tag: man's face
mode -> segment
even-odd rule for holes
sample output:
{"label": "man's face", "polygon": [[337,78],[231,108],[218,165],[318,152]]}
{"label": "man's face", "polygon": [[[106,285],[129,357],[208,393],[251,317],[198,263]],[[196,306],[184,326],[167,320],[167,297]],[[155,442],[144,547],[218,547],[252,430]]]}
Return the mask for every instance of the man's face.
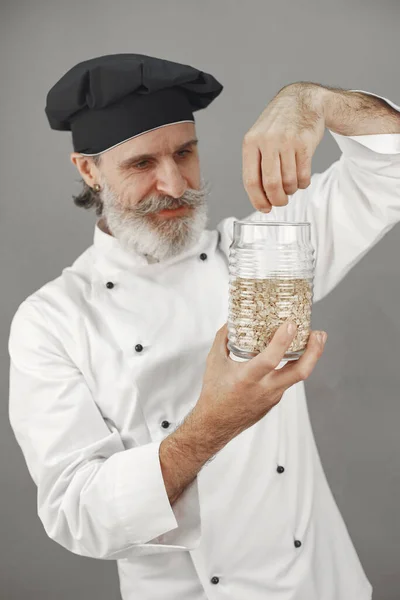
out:
{"label": "man's face", "polygon": [[107,230],[118,239],[125,248],[149,255],[159,260],[179,254],[196,243],[207,222],[207,204],[205,191],[201,181],[199,159],[194,123],[181,123],[166,126],[128,141],[104,153],[98,166],[103,204],[103,220]]}

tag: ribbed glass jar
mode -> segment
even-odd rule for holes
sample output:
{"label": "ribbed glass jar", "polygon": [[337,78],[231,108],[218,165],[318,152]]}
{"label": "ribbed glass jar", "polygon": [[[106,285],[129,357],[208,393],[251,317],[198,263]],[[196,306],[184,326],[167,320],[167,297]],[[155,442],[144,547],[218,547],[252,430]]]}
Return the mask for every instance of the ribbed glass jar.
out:
{"label": "ribbed glass jar", "polygon": [[233,239],[229,254],[230,284],[229,289],[228,347],[232,354],[240,358],[250,359],[266,348],[277,329],[285,321],[291,320],[297,324],[296,335],[288,351],[285,355],[285,360],[296,360],[304,353],[311,330],[311,313],[313,297],[314,265],[314,250],[311,243],[310,223],[235,221]]}

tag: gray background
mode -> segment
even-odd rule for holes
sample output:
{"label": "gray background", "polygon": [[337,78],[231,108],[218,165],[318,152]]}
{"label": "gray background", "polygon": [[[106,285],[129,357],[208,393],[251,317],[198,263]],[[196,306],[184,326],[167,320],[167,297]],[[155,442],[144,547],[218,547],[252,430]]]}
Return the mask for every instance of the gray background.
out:
{"label": "gray background", "polygon": [[[292,81],[305,80],[376,92],[400,104],[400,88],[398,71],[400,10],[399,0],[314,2],[258,0],[234,1],[222,0],[140,1],[71,0],[67,2],[4,0],[0,1],[0,131],[0,254],[1,286],[0,340],[1,429],[0,594],[1,600],[69,600],[73,597],[100,600],[120,598],[115,563],[77,557],[47,538],[36,512],[36,491],[8,422],[8,359],[7,344],[10,321],[19,303],[29,294],[58,275],[92,242],[94,215],[74,206],[70,196],[79,190],[77,173],[69,161],[70,135],[49,130],[44,112],[45,94],[57,79],[76,62],[101,54],[121,52],[146,53],[192,64],[211,72],[225,84],[224,94],[206,111],[198,114],[197,124],[204,175],[213,183],[210,227],[226,216],[244,217],[253,210],[241,184],[241,144],[243,136],[272,96],[284,85]],[[365,569],[375,589],[374,600],[398,600],[400,596],[400,523],[398,511],[400,489],[399,382],[399,353],[400,322],[398,318],[400,262],[400,227],[393,229],[315,310],[313,326],[326,329],[330,335],[325,354],[307,385],[312,422],[327,476]],[[313,162],[313,171],[324,170],[339,154],[334,141],[326,135]]]}

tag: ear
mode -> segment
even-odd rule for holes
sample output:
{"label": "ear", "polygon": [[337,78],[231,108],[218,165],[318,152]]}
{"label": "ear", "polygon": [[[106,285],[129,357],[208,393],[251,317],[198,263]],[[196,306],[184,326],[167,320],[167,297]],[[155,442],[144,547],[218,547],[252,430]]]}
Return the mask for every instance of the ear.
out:
{"label": "ear", "polygon": [[71,162],[75,165],[84,181],[92,188],[97,183],[99,183],[99,171],[93,160],[89,157],[84,156],[81,154],[76,152],[72,152],[70,156]]}

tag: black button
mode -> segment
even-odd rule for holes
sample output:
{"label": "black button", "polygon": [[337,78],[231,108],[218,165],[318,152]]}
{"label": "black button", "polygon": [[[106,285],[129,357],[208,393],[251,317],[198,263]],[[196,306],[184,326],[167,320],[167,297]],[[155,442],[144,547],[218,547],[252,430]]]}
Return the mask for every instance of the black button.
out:
{"label": "black button", "polygon": [[137,344],[135,347],[135,351],[137,352],[141,352],[143,350],[143,346],[141,344]]}
{"label": "black button", "polygon": [[219,582],[219,577],[214,576],[214,577],[211,578],[211,583],[214,584],[218,584]]}
{"label": "black button", "polygon": [[297,548],[301,547],[302,543],[300,542],[302,541],[296,540],[295,539],[294,546]]}
{"label": "black button", "polygon": [[165,421],[162,421],[161,426],[165,429],[169,428],[170,424],[167,420],[163,420]]}
{"label": "black button", "polygon": [[280,474],[284,472],[285,471],[284,467],[280,466],[277,467],[277,472]]}
{"label": "black button", "polygon": [[205,253],[201,253],[200,255],[200,259],[204,261],[205,260],[207,259],[207,254]]}
{"label": "black button", "polygon": [[110,281],[106,283],[106,287],[109,289],[112,289],[114,287],[114,283]]}

